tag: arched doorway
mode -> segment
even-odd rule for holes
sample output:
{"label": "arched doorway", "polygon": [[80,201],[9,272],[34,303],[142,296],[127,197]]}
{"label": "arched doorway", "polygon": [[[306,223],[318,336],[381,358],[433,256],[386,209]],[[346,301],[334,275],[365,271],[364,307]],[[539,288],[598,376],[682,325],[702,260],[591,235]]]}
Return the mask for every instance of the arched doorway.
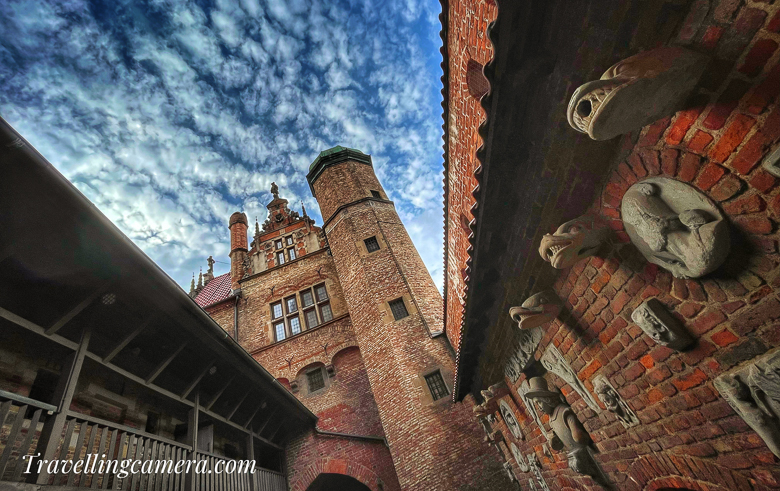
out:
{"label": "arched doorway", "polygon": [[370,491],[370,489],[359,481],[352,477],[342,474],[322,473],[310,484],[306,491]]}

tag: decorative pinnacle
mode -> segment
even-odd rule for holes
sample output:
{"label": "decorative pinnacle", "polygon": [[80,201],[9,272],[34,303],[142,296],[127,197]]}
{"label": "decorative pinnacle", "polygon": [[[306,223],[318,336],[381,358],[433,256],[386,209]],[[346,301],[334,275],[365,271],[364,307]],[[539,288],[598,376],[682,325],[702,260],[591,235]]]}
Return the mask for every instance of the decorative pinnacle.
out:
{"label": "decorative pinnacle", "polygon": [[197,288],[200,289],[203,287],[203,279],[202,268],[200,268],[200,272],[198,277],[198,281]]}
{"label": "decorative pinnacle", "polygon": [[304,217],[308,217],[305,207],[305,206],[302,200],[301,199],[302,211]]}

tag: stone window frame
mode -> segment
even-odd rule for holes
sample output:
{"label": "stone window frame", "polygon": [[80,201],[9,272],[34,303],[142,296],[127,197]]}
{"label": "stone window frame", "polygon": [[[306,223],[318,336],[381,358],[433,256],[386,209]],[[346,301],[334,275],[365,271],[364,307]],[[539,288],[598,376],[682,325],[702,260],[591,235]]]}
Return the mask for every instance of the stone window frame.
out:
{"label": "stone window frame", "polygon": [[[378,251],[381,250],[377,239],[376,236],[372,236],[365,239],[364,240],[364,244],[365,242],[367,252],[370,254]],[[375,247],[375,250],[370,248]]]}
{"label": "stone window frame", "polygon": [[[370,255],[373,255],[380,251],[387,249],[387,244],[383,237],[381,233],[377,233],[372,235],[365,237],[355,242],[358,253],[361,258],[364,258]],[[373,251],[369,252],[365,241],[371,238],[371,236],[375,238],[380,249]]]}
{"label": "stone window frame", "polygon": [[[443,406],[451,403],[451,396],[453,393],[453,387],[452,383],[454,376],[452,371],[441,365],[436,365],[418,373],[413,382],[414,386],[419,386],[421,390],[420,395],[421,401],[424,406]],[[445,386],[448,391],[448,395],[439,399],[434,400],[426,380],[427,377],[436,373],[440,373]]]}
{"label": "stone window frame", "polygon": [[[401,296],[387,299],[379,305],[380,312],[382,312],[384,322],[391,323],[401,323],[416,315],[418,311],[412,300],[410,294],[405,293]],[[404,305],[407,311],[407,316],[400,319],[396,320],[392,313],[390,306],[390,301],[403,299]]]}
{"label": "stone window frame", "polygon": [[[298,335],[332,321],[336,316],[333,310],[331,293],[328,289],[328,281],[321,281],[270,303],[271,328],[273,343],[277,343]],[[298,317],[300,328],[299,333],[293,333],[290,319]],[[278,339],[276,327],[281,321],[284,325],[285,338]],[[288,311],[288,300],[295,298],[297,311]],[[311,325],[305,315],[312,311],[316,320],[316,324]],[[303,301],[305,293],[310,293],[312,303],[305,306]],[[274,308],[277,304],[281,307],[282,315],[274,318]],[[324,290],[324,297],[318,296],[318,290],[321,286]],[[325,319],[325,308],[330,312],[330,319]]]}
{"label": "stone window frame", "polygon": [[[331,377],[327,370],[326,366],[320,363],[318,363],[302,371],[297,380],[303,379],[300,383],[296,383],[297,388],[296,392],[298,392],[302,386],[305,387],[305,393],[301,394],[302,396],[319,395],[328,389],[331,383],[330,379]],[[319,372],[322,380],[323,386],[313,391],[311,389],[310,380],[310,374],[316,373]]]}
{"label": "stone window frame", "polygon": [[383,196],[381,191],[380,190],[370,189],[369,191],[370,193],[372,198],[381,199],[388,199],[384,196]]}
{"label": "stone window frame", "polygon": [[[434,401],[437,401],[450,395],[451,394],[444,380],[441,370],[435,370],[435,371],[423,376],[429,391]],[[437,398],[437,391],[441,395]],[[439,390],[443,388],[443,393]],[[441,388],[436,386],[441,385]]]}

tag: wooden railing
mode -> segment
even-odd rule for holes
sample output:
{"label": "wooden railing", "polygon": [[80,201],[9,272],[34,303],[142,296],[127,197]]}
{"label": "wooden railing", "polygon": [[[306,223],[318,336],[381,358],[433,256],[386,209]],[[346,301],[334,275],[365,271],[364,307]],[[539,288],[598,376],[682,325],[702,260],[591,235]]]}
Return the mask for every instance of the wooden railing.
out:
{"label": "wooden railing", "polygon": [[[190,458],[191,447],[159,436],[146,433],[137,429],[80,414],[69,412],[65,424],[63,441],[69,445],[61,445],[53,459],[87,462],[88,455],[99,456],[105,455],[106,461],[118,461],[119,467],[124,460],[145,462],[171,460],[173,464]],[[72,467],[65,473],[62,468],[51,477],[50,484],[99,489],[108,489],[128,491],[152,490],[157,491],[179,490],[184,488],[184,474],[171,472],[153,473],[134,473],[123,479],[118,478],[114,467],[103,466],[102,473],[99,462],[93,466],[91,462],[97,459],[93,456],[89,466],[77,473]],[[135,469],[140,469],[142,464],[138,464]]]}
{"label": "wooden railing", "polygon": [[198,474],[198,490],[225,491],[252,491],[252,479],[254,479],[254,491],[287,491],[285,476],[281,473],[256,467],[253,474],[242,472],[225,473],[225,465],[230,459],[210,453],[198,451],[197,458],[199,462],[206,461],[205,472]]}
{"label": "wooden railing", "polygon": [[23,473],[27,463],[20,457],[32,454],[37,445],[38,435],[43,425],[45,418],[55,411],[57,407],[0,390],[0,447],[2,451],[0,455],[0,480],[19,481],[23,479]]}

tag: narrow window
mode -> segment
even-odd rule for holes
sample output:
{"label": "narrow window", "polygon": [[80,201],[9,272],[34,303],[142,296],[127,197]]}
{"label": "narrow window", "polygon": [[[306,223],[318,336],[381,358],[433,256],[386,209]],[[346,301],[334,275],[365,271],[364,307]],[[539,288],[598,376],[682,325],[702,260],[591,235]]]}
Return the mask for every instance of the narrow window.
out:
{"label": "narrow window", "polygon": [[281,239],[275,241],[275,248],[277,249],[281,249],[283,247],[283,243]]}
{"label": "narrow window", "polygon": [[318,369],[308,372],[307,374],[309,393],[312,393],[325,387],[325,383],[321,368],[316,368]]}
{"label": "narrow window", "polygon": [[431,394],[434,401],[446,397],[449,393],[442,376],[440,370],[438,370],[431,374],[425,376],[425,379]]}
{"label": "narrow window", "polygon": [[289,248],[288,250],[289,260],[291,261],[295,259],[296,259],[296,255],[295,250],[294,248]]}
{"label": "narrow window", "polygon": [[320,306],[321,314],[322,321],[325,322],[331,321],[333,317],[331,309],[329,303],[326,302]]}
{"label": "narrow window", "polygon": [[409,315],[402,297],[397,299],[389,302],[390,307],[394,318],[396,321],[406,317]]}
{"label": "narrow window", "polygon": [[282,308],[281,302],[276,303],[271,305],[272,313],[272,318],[274,319],[278,318],[282,316]]}
{"label": "narrow window", "polygon": [[327,291],[325,286],[326,285],[322,284],[321,285],[317,285],[315,288],[316,297],[318,302],[321,302],[328,299]]}
{"label": "narrow window", "polygon": [[317,326],[319,324],[318,321],[315,309],[311,309],[305,312],[306,325],[307,329],[310,329]]}
{"label": "narrow window", "polygon": [[160,414],[155,412],[149,412],[147,415],[147,419],[145,427],[145,432],[152,434],[158,434],[159,422]]}
{"label": "narrow window", "polygon": [[307,307],[312,305],[314,303],[311,291],[310,290],[306,290],[302,292],[301,293],[301,299],[303,307]]}
{"label": "narrow window", "polygon": [[291,236],[287,236],[286,239],[286,245],[290,246],[291,245],[293,244],[293,237]]}
{"label": "narrow window", "polygon": [[297,315],[290,318],[289,319],[291,334],[294,335],[299,334],[301,331],[301,327],[299,318]]}
{"label": "narrow window", "polygon": [[277,261],[277,265],[282,265],[285,263],[285,259],[284,252],[278,252],[276,255]]}
{"label": "narrow window", "polygon": [[379,192],[375,190],[371,190],[371,193],[374,198],[378,198],[380,199],[382,198],[380,193]]}
{"label": "narrow window", "polygon": [[276,336],[276,340],[277,342],[285,339],[286,337],[285,326],[284,322],[278,322],[274,324],[274,328]]}
{"label": "narrow window", "polygon": [[296,298],[295,296],[291,296],[286,299],[287,310],[288,314],[291,313],[297,312],[298,309],[297,304]]}
{"label": "narrow window", "polygon": [[375,236],[370,237],[364,240],[364,241],[366,248],[369,253],[377,251],[381,248],[380,247],[377,240]]}

